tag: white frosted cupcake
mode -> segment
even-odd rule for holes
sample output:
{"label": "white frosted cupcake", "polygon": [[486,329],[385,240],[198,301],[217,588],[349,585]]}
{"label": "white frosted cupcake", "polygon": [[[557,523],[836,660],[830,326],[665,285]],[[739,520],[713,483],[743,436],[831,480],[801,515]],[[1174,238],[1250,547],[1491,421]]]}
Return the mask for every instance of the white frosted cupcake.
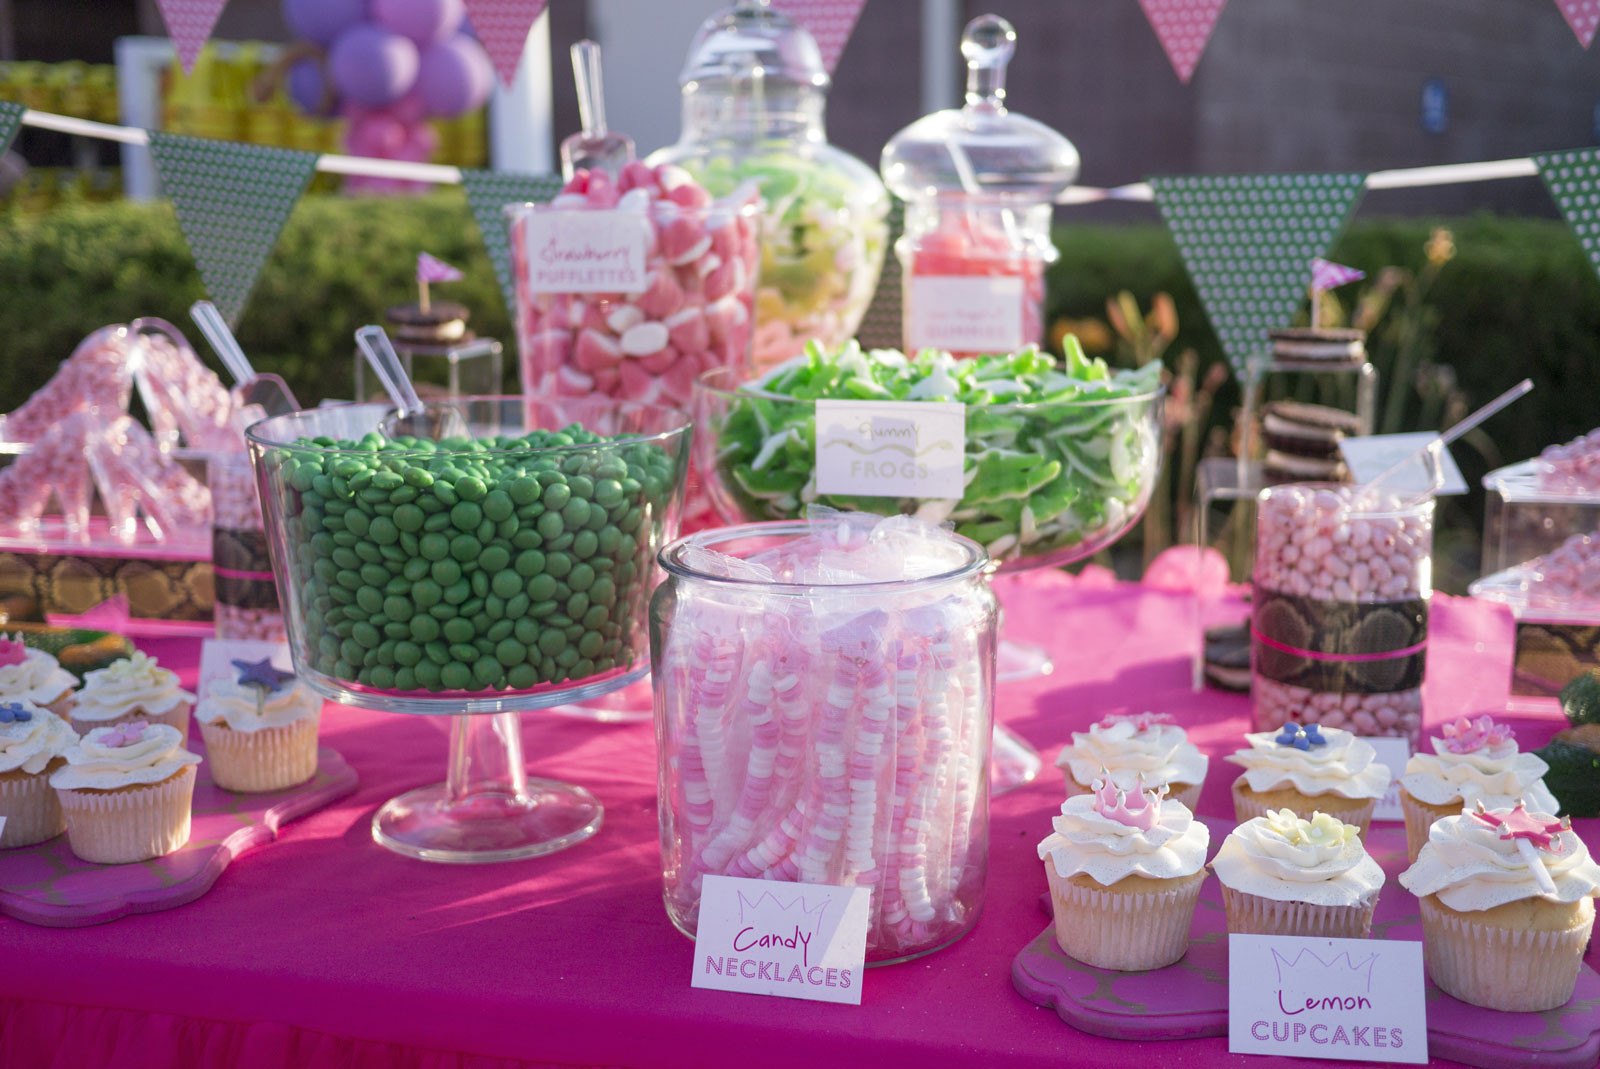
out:
{"label": "white frosted cupcake", "polygon": [[135,721],[92,730],[64,753],[67,764],[52,774],[49,782],[56,790],[64,814],[70,849],[81,860],[99,863],[130,863],[167,855],[184,845],[190,837],[192,794],[200,757],[184,749],[182,737],[174,726]]}
{"label": "white frosted cupcake", "polygon": [[1236,820],[1244,822],[1284,808],[1306,818],[1319,811],[1355,826],[1365,838],[1377,800],[1386,792],[1392,774],[1387,767],[1376,761],[1376,752],[1371,745],[1343,729],[1287,723],[1278,731],[1246,734],[1247,747],[1225,759],[1246,769],[1232,786]]}
{"label": "white frosted cupcake", "polygon": [[1366,853],[1357,828],[1325,813],[1316,813],[1308,820],[1285,808],[1244,822],[1227,836],[1210,866],[1221,882],[1230,933],[1340,938],[1368,938],[1374,910],[1385,876],[1380,866]]}
{"label": "white frosted cupcake", "polygon": [[64,717],[70,713],[73,705],[73,689],[77,684],[76,678],[60,666],[56,658],[45,651],[27,647],[18,635],[0,635],[0,701],[22,700]]}
{"label": "white frosted cupcake", "polygon": [[56,794],[49,784],[49,775],[64,763],[60,755],[79,740],[66,721],[47,710],[26,701],[0,701],[0,817],[6,818],[0,834],[0,849],[32,845],[53,838],[64,830],[64,820]]}
{"label": "white frosted cupcake", "polygon": [[1062,749],[1055,764],[1064,770],[1067,797],[1089,794],[1093,783],[1108,772],[1115,787],[1128,792],[1167,786],[1171,798],[1194,812],[1210,762],[1166,714],[1147,712],[1130,716],[1110,715],[1084,732],[1072,732],[1072,742]]}
{"label": "white frosted cupcake", "polygon": [[1419,899],[1424,928],[1424,956],[1428,974],[1442,991],[1473,1005],[1510,1012],[1537,1012],[1559,1007],[1570,1001],[1595,918],[1594,896],[1600,892],[1600,870],[1571,826],[1547,813],[1529,812],[1520,802],[1512,808],[1447,816],[1433,823],[1417,860],[1398,880]]}
{"label": "white frosted cupcake", "polygon": [[1068,798],[1053,823],[1054,831],[1037,846],[1050,888],[1057,942],[1068,955],[1096,967],[1128,971],[1158,969],[1180,960],[1188,948],[1191,923],[1202,883],[1210,832],[1179,801],[1161,799],[1165,789],[1127,793],[1097,780],[1092,793]]}
{"label": "white frosted cupcake", "polygon": [[1549,766],[1535,754],[1520,752],[1511,729],[1485,714],[1470,720],[1464,717],[1443,726],[1442,735],[1429,739],[1434,754],[1418,753],[1410,757],[1400,781],[1399,797],[1405,816],[1408,859],[1415,861],[1428,838],[1429,829],[1435,821],[1481,804],[1492,810],[1512,808],[1520,799],[1534,812],[1556,813],[1560,806],[1542,780]]}
{"label": "white frosted cupcake", "polygon": [[211,680],[196,711],[214,783],[226,789],[243,792],[264,792],[290,787],[310,779],[317,771],[317,735],[322,698],[289,673],[273,668],[269,659],[258,662],[233,661],[238,677]]}
{"label": "white frosted cupcake", "polygon": [[137,652],[102,669],[86,673],[83,688],[78,692],[71,716],[72,726],[82,735],[92,730],[138,719],[173,726],[186,739],[195,696],[181,689],[176,675],[142,652]]}

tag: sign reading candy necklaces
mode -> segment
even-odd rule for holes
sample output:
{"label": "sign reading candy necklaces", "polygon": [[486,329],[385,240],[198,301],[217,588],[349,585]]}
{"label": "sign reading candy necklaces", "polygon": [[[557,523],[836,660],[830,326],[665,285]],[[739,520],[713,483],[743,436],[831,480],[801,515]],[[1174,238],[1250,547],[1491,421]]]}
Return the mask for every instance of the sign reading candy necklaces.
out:
{"label": "sign reading candy necklaces", "polygon": [[850,1004],[860,1004],[870,897],[869,888],[789,883],[708,875],[704,879],[697,926],[692,986],[704,988]]}
{"label": "sign reading candy necklaces", "polygon": [[1011,352],[1024,346],[1023,313],[1024,283],[1020,277],[958,276],[916,276],[911,279],[910,310],[906,328],[908,352],[929,348],[964,352]]}
{"label": "sign reading candy necklaces", "polygon": [[959,499],[964,494],[965,405],[957,402],[852,401],[823,399],[815,402],[816,490],[823,494]]}
{"label": "sign reading candy necklaces", "polygon": [[1281,936],[1229,935],[1229,1052],[1391,1063],[1423,1063],[1428,1060],[1426,1015],[1421,942],[1409,941],[1308,938]]}
{"label": "sign reading candy necklaces", "polygon": [[535,293],[565,293],[588,292],[626,293],[641,292],[647,288],[645,260],[649,220],[639,213],[614,210],[576,211],[530,211],[523,219],[529,290]]}

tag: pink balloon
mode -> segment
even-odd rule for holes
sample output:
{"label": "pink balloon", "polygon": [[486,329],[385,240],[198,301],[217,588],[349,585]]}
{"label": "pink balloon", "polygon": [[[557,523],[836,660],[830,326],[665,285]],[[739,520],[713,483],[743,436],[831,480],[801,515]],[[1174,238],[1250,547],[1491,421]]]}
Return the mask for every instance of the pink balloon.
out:
{"label": "pink balloon", "polygon": [[407,37],[421,47],[443,39],[457,32],[463,22],[465,12],[462,0],[372,0],[371,7],[373,21]]}
{"label": "pink balloon", "polygon": [[494,79],[493,67],[482,47],[475,39],[459,35],[426,47],[421,54],[417,84],[418,92],[429,115],[446,118],[462,115],[481,107],[488,98]]}
{"label": "pink balloon", "polygon": [[411,89],[416,80],[420,61],[416,45],[409,39],[395,32],[372,24],[362,23],[345,30],[333,43],[329,51],[328,71],[340,94],[350,101],[370,107],[383,107],[397,100]]}
{"label": "pink balloon", "polygon": [[347,148],[353,155],[389,159],[399,158],[409,139],[408,127],[386,110],[352,113],[346,135]]}
{"label": "pink balloon", "polygon": [[286,23],[296,36],[326,46],[345,30],[365,19],[366,9],[365,0],[283,0],[281,10]]}

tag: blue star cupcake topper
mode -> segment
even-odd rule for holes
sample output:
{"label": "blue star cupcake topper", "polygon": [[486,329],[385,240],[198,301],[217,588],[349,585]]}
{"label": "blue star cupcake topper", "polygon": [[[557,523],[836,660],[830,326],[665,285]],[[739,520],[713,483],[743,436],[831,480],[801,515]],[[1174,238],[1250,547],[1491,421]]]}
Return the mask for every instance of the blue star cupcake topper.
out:
{"label": "blue star cupcake topper", "polygon": [[1311,724],[1304,726],[1291,722],[1285,724],[1281,732],[1274,740],[1279,746],[1290,746],[1307,752],[1312,746],[1327,746],[1327,740],[1321,736],[1319,725]]}
{"label": "blue star cupcake topper", "polygon": [[13,722],[25,723],[33,720],[33,714],[19,702],[0,703],[0,724]]}
{"label": "blue star cupcake topper", "polygon": [[241,685],[254,685],[266,692],[276,692],[282,688],[284,683],[294,678],[294,673],[279,670],[272,666],[270,658],[265,658],[254,663],[234,658],[231,663],[240,672],[237,682]]}

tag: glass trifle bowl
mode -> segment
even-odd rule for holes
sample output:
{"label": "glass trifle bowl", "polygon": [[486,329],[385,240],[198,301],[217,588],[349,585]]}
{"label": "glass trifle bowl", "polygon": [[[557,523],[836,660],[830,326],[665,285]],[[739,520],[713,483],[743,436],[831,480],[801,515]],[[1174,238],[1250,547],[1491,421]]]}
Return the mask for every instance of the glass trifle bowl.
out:
{"label": "glass trifle bowl", "polygon": [[439,403],[430,410],[447,416],[452,436],[433,441],[384,432],[396,410],[389,404],[342,405],[278,416],[247,430],[295,670],[316,691],[343,704],[401,713],[454,716],[447,781],[404,793],[383,806],[373,820],[374,839],[392,850],[428,860],[462,862],[511,860],[561,849],[594,834],[603,816],[597,800],[581,787],[525,776],[518,713],[610,693],[644,676],[649,668],[646,608],[657,573],[653,556],[676,532],[688,459],[689,421],[679,410],[599,399],[536,401],[514,397],[476,397]]}
{"label": "glass trifle bowl", "polygon": [[[865,352],[853,343],[833,354],[816,347],[749,383],[737,383],[727,371],[710,371],[696,383],[697,456],[717,510],[731,522],[803,518],[812,505],[882,514],[909,513],[932,522],[953,524],[955,532],[983,545],[998,573],[1061,566],[1089,557],[1118,540],[1142,515],[1158,480],[1162,449],[1164,391],[1156,364],[1137,371],[1112,371],[1103,361],[1087,359],[1070,337],[1063,360],[1034,349],[967,359],[929,350],[910,358],[891,350]],[[965,418],[964,493],[960,499],[824,494],[817,492],[817,401],[842,400],[961,402]],[[991,781],[996,792],[1019,786],[1037,776],[1041,762],[1030,745],[997,725]],[[1002,638],[997,681],[1032,679],[1053,669],[1046,651]]]}

